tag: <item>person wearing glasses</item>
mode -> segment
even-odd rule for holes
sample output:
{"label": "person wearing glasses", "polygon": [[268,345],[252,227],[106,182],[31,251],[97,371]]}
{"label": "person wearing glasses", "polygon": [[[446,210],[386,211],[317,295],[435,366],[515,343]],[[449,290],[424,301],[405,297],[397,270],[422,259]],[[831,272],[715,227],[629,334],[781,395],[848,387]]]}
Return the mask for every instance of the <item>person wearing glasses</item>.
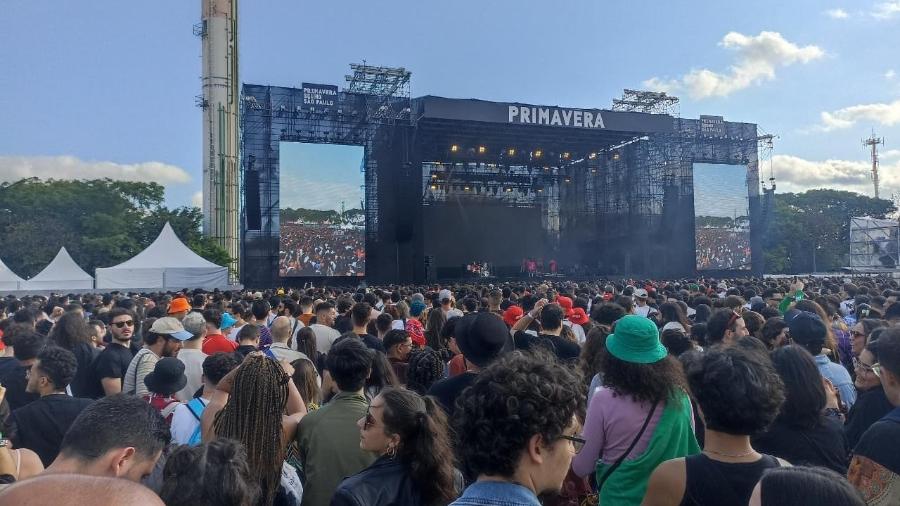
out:
{"label": "person wearing glasses", "polygon": [[134,334],[136,317],[133,312],[127,309],[116,307],[109,311],[109,332],[112,340],[94,360],[91,366],[93,373],[94,397],[99,397],[113,395],[121,392],[125,375],[129,365],[133,358],[131,343]]}
{"label": "person wearing glasses", "polygon": [[585,447],[575,456],[571,466],[576,475],[583,477],[595,472],[601,504],[639,505],[644,494],[648,479],[656,466],[666,460],[698,453],[699,449],[694,433],[692,409],[681,364],[660,342],[657,326],[652,320],[636,315],[628,315],[617,321],[613,333],[606,338],[606,350],[601,355],[602,386],[593,393],[584,426]]}
{"label": "person wearing glasses", "polygon": [[585,401],[582,383],[572,368],[561,364],[546,351],[539,349],[532,352],[509,352],[482,370],[459,398],[454,427],[458,436],[457,449],[463,468],[476,479],[452,505],[457,506],[539,506],[538,496],[543,493],[559,493],[574,455],[584,441],[578,435],[579,427],[576,414],[583,410]]}
{"label": "person wearing glasses", "polygon": [[871,365],[873,371],[879,375],[887,397],[894,409],[870,427],[863,435],[853,450],[853,454],[848,473],[848,479],[862,494],[868,505],[893,505],[900,504],[900,329],[892,327],[882,332],[878,340],[872,343],[871,350],[879,362]]}
{"label": "person wearing glasses", "polygon": [[429,505],[445,505],[457,497],[458,489],[455,471],[447,421],[443,411],[432,398],[421,396],[415,392],[388,387],[373,399],[366,414],[358,420],[360,449],[377,454],[378,458],[368,467],[357,474],[343,480],[331,500],[331,506],[384,506],[398,504],[410,506]]}
{"label": "person wearing glasses", "polygon": [[869,335],[878,328],[887,326],[887,322],[877,319],[868,318],[860,320],[852,326],[850,330],[851,346],[851,352],[854,357],[858,357],[862,352],[866,345]]}
{"label": "person wearing glasses", "polygon": [[893,408],[887,397],[881,380],[878,359],[875,353],[877,349],[877,340],[872,340],[853,360],[855,372],[855,383],[858,393],[857,401],[849,411],[844,429],[845,435],[849,448],[854,448],[865,431],[885,415],[890,412]]}

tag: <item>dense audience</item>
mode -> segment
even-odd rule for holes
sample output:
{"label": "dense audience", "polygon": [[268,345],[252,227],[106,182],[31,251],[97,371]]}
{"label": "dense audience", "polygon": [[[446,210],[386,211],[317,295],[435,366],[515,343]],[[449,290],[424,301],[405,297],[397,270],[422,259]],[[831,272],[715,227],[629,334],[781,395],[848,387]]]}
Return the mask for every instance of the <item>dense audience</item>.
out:
{"label": "dense audience", "polygon": [[272,505],[687,505],[900,505],[900,284],[890,278],[866,277],[849,279],[648,280],[523,282],[368,288],[326,287],[239,292],[188,290],[177,293],[130,293],[6,296],[0,309],[0,505],[56,499],[63,504]]}

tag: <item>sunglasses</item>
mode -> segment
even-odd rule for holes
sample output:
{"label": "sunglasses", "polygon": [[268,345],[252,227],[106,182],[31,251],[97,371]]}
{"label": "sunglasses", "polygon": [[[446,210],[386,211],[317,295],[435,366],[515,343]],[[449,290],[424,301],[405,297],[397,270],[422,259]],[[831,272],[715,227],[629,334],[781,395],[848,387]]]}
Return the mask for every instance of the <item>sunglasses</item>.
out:
{"label": "sunglasses", "polygon": [[118,322],[114,322],[110,324],[120,329],[126,327],[124,326],[133,327],[134,325],[134,321],[132,320],[128,320],[126,321]]}
{"label": "sunglasses", "polygon": [[575,435],[561,435],[560,438],[567,440],[572,442],[575,452],[579,453],[584,446],[586,442],[586,440],[579,436]]}
{"label": "sunglasses", "polygon": [[865,333],[857,331],[850,331],[850,335],[853,337],[865,337],[866,335]]}
{"label": "sunglasses", "polygon": [[376,420],[375,420],[373,415],[368,411],[367,410],[366,414],[363,427],[363,430],[367,430],[371,428],[376,424]]}

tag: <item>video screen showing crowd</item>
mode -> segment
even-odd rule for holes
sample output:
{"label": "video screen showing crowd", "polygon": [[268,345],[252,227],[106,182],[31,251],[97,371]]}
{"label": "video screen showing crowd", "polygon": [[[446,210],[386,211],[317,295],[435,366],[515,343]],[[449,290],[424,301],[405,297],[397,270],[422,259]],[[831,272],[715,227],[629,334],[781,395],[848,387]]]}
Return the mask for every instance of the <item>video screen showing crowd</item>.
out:
{"label": "video screen showing crowd", "polygon": [[351,146],[282,142],[280,148],[280,224],[279,277],[361,277],[365,275],[365,214],[363,208],[363,147]]}
{"label": "video screen showing crowd", "polygon": [[306,276],[363,276],[365,271],[365,238],[364,227],[347,223],[317,223],[289,222],[282,224],[279,260],[279,275],[283,277]]}
{"label": "video screen showing crowd", "polygon": [[694,164],[694,200],[695,222],[696,266],[698,271],[711,270],[749,270],[751,266],[750,225],[745,166],[716,165],[712,164]]}

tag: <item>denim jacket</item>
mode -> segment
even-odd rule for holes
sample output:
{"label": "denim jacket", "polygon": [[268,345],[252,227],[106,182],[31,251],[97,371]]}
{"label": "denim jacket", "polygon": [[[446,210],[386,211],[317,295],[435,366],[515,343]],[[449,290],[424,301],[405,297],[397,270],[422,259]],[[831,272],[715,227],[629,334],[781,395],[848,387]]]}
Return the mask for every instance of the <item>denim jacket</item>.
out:
{"label": "denim jacket", "polygon": [[482,481],[474,483],[466,488],[462,496],[451,504],[451,506],[540,506],[540,503],[534,493],[526,487],[511,482]]}

